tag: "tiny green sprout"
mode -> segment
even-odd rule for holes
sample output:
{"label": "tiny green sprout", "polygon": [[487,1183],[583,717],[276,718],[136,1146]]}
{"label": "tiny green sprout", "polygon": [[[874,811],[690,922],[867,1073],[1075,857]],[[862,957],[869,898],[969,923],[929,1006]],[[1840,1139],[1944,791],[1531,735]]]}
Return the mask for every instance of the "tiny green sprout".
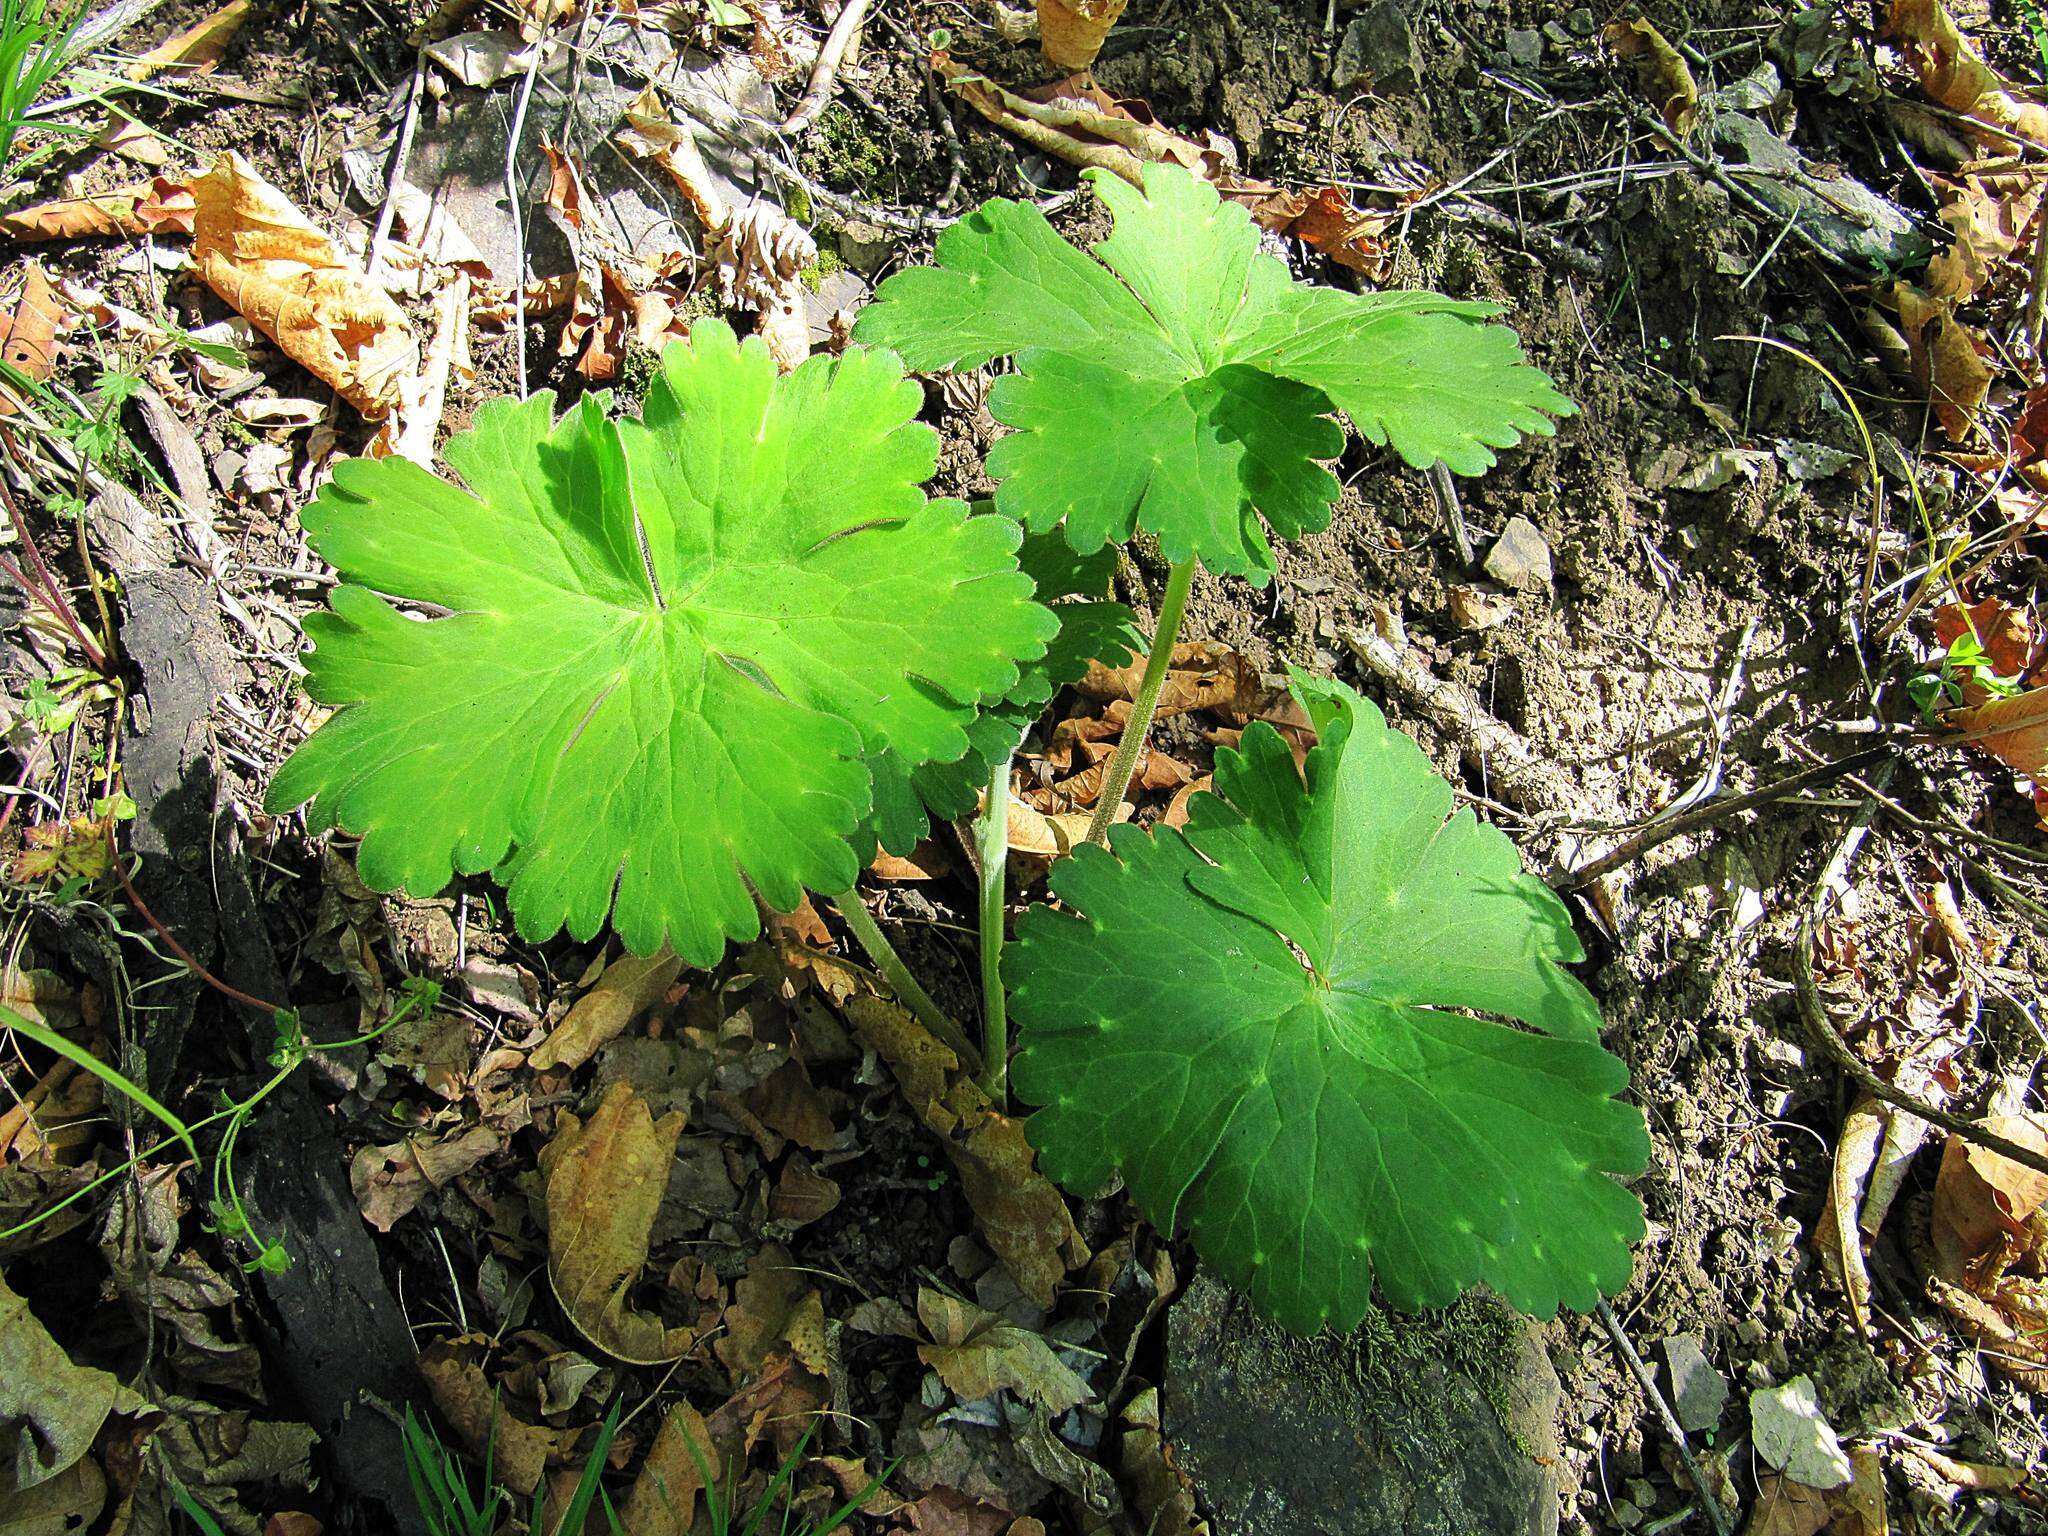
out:
{"label": "tiny green sprout", "polygon": [[1933,724],[1942,711],[1964,704],[1970,691],[1987,698],[2010,698],[2022,691],[2022,678],[2017,675],[2000,675],[1976,631],[1967,629],[1952,640],[1936,669],[1911,676],[1906,683],[1907,695],[1926,723]]}

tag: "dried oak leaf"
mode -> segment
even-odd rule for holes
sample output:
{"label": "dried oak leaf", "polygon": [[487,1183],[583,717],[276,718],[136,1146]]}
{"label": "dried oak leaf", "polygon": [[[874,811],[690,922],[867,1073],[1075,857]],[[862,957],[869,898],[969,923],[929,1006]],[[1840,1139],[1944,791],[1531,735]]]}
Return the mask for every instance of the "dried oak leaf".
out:
{"label": "dried oak leaf", "polygon": [[1961,302],[1978,294],[2009,270],[2016,277],[2023,268],[2007,265],[2023,245],[2031,248],[2030,230],[2042,202],[2041,178],[2021,169],[1967,169],[1944,188],[1947,193],[1937,216],[1953,232],[1952,244],[1929,261],[1926,286],[1936,297]]}
{"label": "dried oak leaf", "polygon": [[1689,133],[1698,115],[1698,88],[1688,63],[1650,21],[1640,19],[1611,21],[1602,36],[1618,57],[1631,61],[1643,91],[1656,104],[1666,126],[1681,137]]}
{"label": "dried oak leaf", "polygon": [[1974,120],[1987,131],[1980,135],[1998,146],[2008,147],[2016,140],[2048,146],[2048,107],[2023,97],[2013,85],[1988,65],[1973,43],[1963,34],[1942,0],[1893,0],[1886,30],[1913,68],[1925,93],[1937,103]]}
{"label": "dried oak leaf", "polygon": [[400,402],[403,386],[417,370],[420,351],[402,310],[287,198],[238,153],[230,151],[194,186],[193,257],[203,281],[296,361],[370,419],[381,418]]}
{"label": "dried oak leaf", "polygon": [[[37,383],[47,379],[54,369],[58,347],[58,332],[64,308],[40,262],[30,262],[21,293],[5,320],[4,336],[0,336],[0,357],[16,372]],[[0,380],[0,415],[12,415],[20,405],[10,385]]]}
{"label": "dried oak leaf", "polygon": [[1062,1196],[1039,1169],[1021,1122],[998,1112],[962,1068],[958,1057],[894,1003],[870,996],[855,996],[842,1005],[846,1017],[863,1040],[889,1064],[914,1114],[935,1134],[959,1174],[978,1229],[1025,1295],[1042,1307],[1051,1307],[1064,1274],[1087,1261],[1089,1255]]}
{"label": "dried oak leaf", "polygon": [[193,233],[197,202],[190,185],[159,176],[148,182],[96,195],[58,199],[0,215],[0,235],[16,241],[70,240],[80,238]]}
{"label": "dried oak leaf", "polygon": [[1993,374],[1986,357],[1990,345],[1956,316],[1952,302],[1935,298],[1906,282],[1894,283],[1892,293],[1908,348],[1914,380],[1931,403],[1940,425],[1952,441],[1963,441],[1972,434],[1976,412],[1984,405]]}
{"label": "dried oak leaf", "polygon": [[663,998],[680,973],[683,962],[664,946],[652,956],[622,955],[605,968],[593,986],[575,1001],[568,1013],[530,1057],[529,1065],[536,1070],[581,1066]]}
{"label": "dried oak leaf", "polygon": [[1957,733],[1956,739],[1965,740],[2023,774],[2033,776],[2048,768],[2048,687],[2037,687],[2012,697],[1996,698],[1949,712],[1942,722]]}
{"label": "dried oak leaf", "polygon": [[540,1159],[548,1226],[548,1277],[571,1322],[596,1346],[619,1359],[638,1364],[664,1363],[682,1356],[695,1340],[691,1328],[666,1328],[657,1317],[632,1310],[628,1298],[647,1261],[651,1233],[685,1121],[679,1110],[657,1121],[627,1081],[614,1082],[587,1123],[566,1112]]}
{"label": "dried oak leaf", "polygon": [[1938,606],[1931,615],[1936,641],[1945,649],[1966,633],[1974,633],[1996,673],[2002,677],[2025,677],[2032,670],[2042,646],[2029,613],[1992,596],[1971,605],[1953,602]]}
{"label": "dried oak leaf", "polygon": [[1128,0],[1037,0],[1036,8],[1042,50],[1047,63],[1065,70],[1088,70],[1095,61],[1108,34],[1124,10]]}

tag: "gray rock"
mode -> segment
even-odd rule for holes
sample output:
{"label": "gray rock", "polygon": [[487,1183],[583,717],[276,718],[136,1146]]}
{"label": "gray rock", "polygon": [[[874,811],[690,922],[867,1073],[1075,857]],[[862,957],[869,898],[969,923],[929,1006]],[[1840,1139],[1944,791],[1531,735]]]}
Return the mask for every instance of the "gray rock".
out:
{"label": "gray rock", "polygon": [[1332,70],[1332,87],[1343,92],[1367,86],[1383,94],[1408,93],[1417,87],[1423,71],[1422,55],[1410,23],[1398,0],[1379,0],[1345,29]]}
{"label": "gray rock", "polygon": [[1518,515],[1510,519],[1484,561],[1484,571],[1503,586],[1523,590],[1549,587],[1553,580],[1552,553],[1541,532],[1527,519]]}
{"label": "gray rock", "polygon": [[1851,266],[1898,270],[1925,261],[1933,247],[1912,216],[1897,205],[1833,167],[1811,161],[1762,120],[1735,110],[1714,114],[1712,132],[1732,175],[1780,218],[1795,219],[1807,236]]}
{"label": "gray rock", "polygon": [[1508,56],[1513,63],[1522,67],[1534,67],[1540,63],[1543,55],[1544,41],[1542,34],[1538,30],[1510,28],[1506,33],[1505,45]]}
{"label": "gray rock", "polygon": [[1202,1271],[1170,1313],[1164,1399],[1166,1432],[1210,1513],[1215,1536],[1551,1536],[1558,1530],[1555,1419],[1560,1387],[1534,1326],[1491,1298],[1469,1296],[1450,1309],[1418,1319],[1389,1313],[1371,1315],[1352,1336],[1302,1339],[1262,1320],[1234,1293]]}
{"label": "gray rock", "polygon": [[1729,1393],[1728,1384],[1707,1359],[1699,1342],[1690,1336],[1679,1335],[1665,1338],[1661,1345],[1665,1358],[1672,1408],[1681,1426],[1689,1432],[1705,1432],[1717,1427]]}

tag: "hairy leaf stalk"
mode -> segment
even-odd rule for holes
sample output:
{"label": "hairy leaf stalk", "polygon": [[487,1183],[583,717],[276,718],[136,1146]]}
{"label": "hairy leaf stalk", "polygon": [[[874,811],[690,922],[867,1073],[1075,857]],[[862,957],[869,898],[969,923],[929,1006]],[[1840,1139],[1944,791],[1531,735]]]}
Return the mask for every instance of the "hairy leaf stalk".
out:
{"label": "hairy leaf stalk", "polygon": [[980,885],[979,929],[983,996],[983,1088],[998,1110],[1007,1112],[1008,1039],[1006,1001],[1001,974],[1001,958],[1005,935],[1009,782],[1010,758],[1005,754],[993,766],[976,827]]}
{"label": "hairy leaf stalk", "polygon": [[1146,741],[1182,621],[1197,558],[1191,555],[1171,566],[1152,644],[1130,714],[1107,771],[1098,802],[1087,833],[1088,841],[1104,846]]}

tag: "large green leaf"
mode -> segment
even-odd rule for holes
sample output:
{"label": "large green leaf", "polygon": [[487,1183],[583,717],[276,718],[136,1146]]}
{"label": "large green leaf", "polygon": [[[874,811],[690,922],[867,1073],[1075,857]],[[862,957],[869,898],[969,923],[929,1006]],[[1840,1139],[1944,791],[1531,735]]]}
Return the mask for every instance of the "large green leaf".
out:
{"label": "large green leaf", "polygon": [[1207,565],[1264,582],[1274,562],[1260,519],[1284,538],[1325,527],[1338,487],[1320,461],[1339,454],[1343,434],[1327,413],[1340,410],[1362,434],[1422,468],[1441,460],[1458,473],[1483,473],[1494,454],[1573,409],[1541,372],[1526,364],[1513,331],[1483,322],[1495,309],[1430,293],[1359,294],[1295,283],[1280,259],[1259,252],[1259,234],[1245,210],[1177,166],[1148,166],[1142,192],[1110,173],[1084,172],[1115,215],[1115,233],[1098,247],[1099,263],[1066,243],[1031,204],[993,200],[941,235],[934,265],[892,276],[856,322],[857,339],[896,348],[915,369],[973,366],[1016,353],[1018,370],[996,382],[988,403],[997,420],[1018,429],[989,454],[1003,509],[1043,530],[1065,519],[1068,539],[1081,551],[1128,537],[1135,523],[1156,533],[1168,560],[1198,555]]}
{"label": "large green leaf", "polygon": [[[524,933],[591,935],[610,914],[625,943],[645,953],[667,940],[690,963],[711,964],[726,940],[758,931],[753,893],[786,910],[809,888],[833,894],[852,885],[860,865],[850,838],[871,807],[867,758],[891,751],[911,765],[962,757],[978,701],[1015,687],[1019,662],[1040,655],[1057,625],[1016,565],[1017,525],[921,493],[936,454],[932,432],[913,421],[922,396],[892,356],[858,349],[779,377],[764,346],[700,321],[689,344],[668,349],[639,421],[611,421],[595,396],[556,420],[551,394],[488,405],[445,452],[466,491],[401,460],[349,461],[301,517],[318,550],[343,576],[328,613],[310,618],[309,691],[338,712],[281,768],[267,799],[278,810],[312,800],[312,821],[361,834],[360,870],[372,886],[430,894],[460,872],[500,871]],[[377,593],[445,611],[420,622]]]}
{"label": "large green leaf", "polygon": [[1143,1210],[1166,1231],[1186,1227],[1204,1258],[1290,1327],[1352,1326],[1368,1307],[1374,1271],[1388,1300],[1409,1308],[1442,1304],[1480,1280],[1529,1313],[1586,1307],[1625,1284],[1643,1221],[1639,1203],[1613,1177],[1642,1169],[1649,1147],[1641,1114],[1611,1097],[1627,1085],[1625,1066],[1600,1046],[1597,1006],[1564,965],[1583,958],[1562,903],[1522,869],[1508,839],[1453,805],[1452,790],[1372,705],[1341,685],[1296,677],[1296,690],[1321,733],[1304,781],[1278,732],[1257,723],[1216,764],[1217,795],[1195,796],[1185,833],[1116,828],[1111,852],[1087,847],[1054,868],[1053,889],[1068,910],[1029,912],[1006,962],[1012,1009],[1023,1025],[1015,1085],[1040,1110],[1028,1124],[1047,1170],[1075,1190],[1099,1189],[1119,1170]]}

